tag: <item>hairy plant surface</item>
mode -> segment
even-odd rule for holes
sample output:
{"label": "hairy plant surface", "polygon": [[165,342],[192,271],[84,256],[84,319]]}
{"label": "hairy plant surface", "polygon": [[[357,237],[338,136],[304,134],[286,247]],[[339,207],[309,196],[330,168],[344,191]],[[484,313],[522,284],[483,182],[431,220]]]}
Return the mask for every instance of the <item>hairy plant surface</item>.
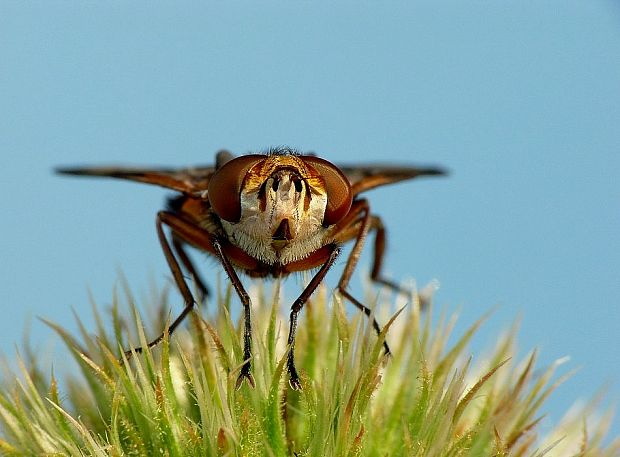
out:
{"label": "hairy plant surface", "polygon": [[[347,317],[342,301],[321,289],[305,307],[296,345],[296,358],[301,372],[303,389],[295,392],[288,384],[285,366],[288,309],[281,310],[277,284],[269,299],[261,289],[255,295],[252,321],[254,330],[252,366],[256,387],[244,383],[238,391],[235,384],[242,361],[241,326],[230,314],[231,290],[213,300],[212,312],[194,313],[186,330],[179,330],[156,348],[119,363],[118,358],[124,348],[147,344],[142,321],[128,294],[134,312],[132,318],[122,318],[116,296],[112,308],[112,331],[106,330],[105,320],[94,307],[97,326],[94,336],[83,325],[79,337],[50,322],[68,346],[79,368],[58,381],[55,374],[44,373],[34,354],[27,351],[20,363],[20,374],[6,374],[0,393],[0,451],[5,455],[188,456],[620,456],[620,440],[602,444],[612,414],[597,415],[592,402],[540,436],[539,430],[544,413],[544,402],[561,380],[555,374],[556,365],[543,369],[536,368],[536,351],[520,361],[515,360],[515,330],[508,332],[486,358],[469,356],[466,346],[483,320],[448,345],[454,318],[432,326],[429,313],[420,313],[415,296],[411,305],[393,315],[378,338],[364,316],[356,314]],[[387,358],[381,348],[386,334],[393,353]],[[147,326],[156,334],[166,312]]]}

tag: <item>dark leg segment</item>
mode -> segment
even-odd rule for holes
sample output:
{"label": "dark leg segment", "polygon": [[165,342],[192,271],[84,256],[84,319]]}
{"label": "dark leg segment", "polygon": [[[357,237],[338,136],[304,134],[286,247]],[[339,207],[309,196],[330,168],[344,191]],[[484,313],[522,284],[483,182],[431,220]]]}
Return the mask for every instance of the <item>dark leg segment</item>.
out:
{"label": "dark leg segment", "polygon": [[[183,298],[185,306],[181,313],[173,322],[168,329],[168,333],[172,334],[175,330],[194,307],[195,301],[191,292],[185,280],[181,269],[176,259],[163,230],[163,225],[170,216],[177,217],[169,213],[163,211],[158,213],[156,220],[156,227],[158,236],[163,252],[176,284]],[[165,333],[161,333],[157,338],[148,343],[147,347],[150,348],[160,343],[163,339]],[[127,358],[131,357],[132,352],[140,353],[144,348],[138,347],[124,353]]]}
{"label": "dark leg segment", "polygon": [[[254,387],[254,381],[250,372],[251,346],[251,340],[250,299],[228,258],[225,254],[220,243],[217,239],[200,227],[170,212],[162,211],[157,214],[156,224],[158,236],[167,262],[185,303],[185,307],[181,313],[173,322],[167,331],[171,334],[175,330],[194,307],[195,301],[184,277],[183,273],[163,230],[163,224],[170,228],[177,252],[184,252],[182,248],[177,250],[181,243],[187,243],[215,254],[222,264],[243,304],[245,321],[244,334],[244,361],[237,383],[238,388],[245,378]],[[159,343],[163,338],[163,333],[148,344],[149,348]],[[144,349],[139,347],[133,350],[139,353]],[[126,351],[126,356],[130,357],[133,351]],[[183,260],[183,253],[179,257]]]}
{"label": "dark leg segment", "polygon": [[243,355],[244,361],[240,373],[236,382],[236,388],[239,389],[244,379],[250,384],[254,388],[255,383],[251,373],[251,346],[252,342],[251,325],[251,303],[249,295],[245,290],[232,265],[224,253],[220,243],[217,239],[213,239],[212,242],[213,247],[236,291],[241,301],[244,308],[244,340]]}
{"label": "dark leg segment", "polygon": [[289,350],[287,360],[287,368],[289,375],[289,382],[291,387],[296,390],[301,390],[301,383],[295,366],[294,355],[295,341],[298,315],[306,302],[324,278],[327,272],[331,267],[335,261],[341,250],[339,246],[333,245],[333,249],[327,260],[315,275],[303,291],[300,296],[296,299],[291,308],[290,319],[290,325],[288,341]]}
{"label": "dark leg segment", "polygon": [[209,290],[205,283],[198,272],[185,249],[185,244],[178,236],[172,235],[172,244],[177,256],[185,268],[193,278],[199,293],[198,301],[203,303],[205,298],[209,296]]}

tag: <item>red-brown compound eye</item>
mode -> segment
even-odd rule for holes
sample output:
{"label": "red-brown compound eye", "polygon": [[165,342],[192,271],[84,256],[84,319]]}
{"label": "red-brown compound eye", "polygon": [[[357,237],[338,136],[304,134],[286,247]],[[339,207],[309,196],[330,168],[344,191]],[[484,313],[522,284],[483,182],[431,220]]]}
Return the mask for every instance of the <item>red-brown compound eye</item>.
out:
{"label": "red-brown compound eye", "polygon": [[222,219],[232,223],[238,223],[241,217],[241,208],[240,195],[244,179],[249,170],[255,165],[267,157],[263,155],[254,154],[238,157],[226,163],[214,173],[209,182],[208,189],[208,195],[209,201],[215,213]]}
{"label": "red-brown compound eye", "polygon": [[302,160],[313,168],[324,178],[327,196],[327,206],[325,212],[323,223],[324,226],[332,225],[343,219],[349,212],[352,202],[352,195],[350,183],[340,169],[331,163],[323,159],[312,156],[302,156]]}

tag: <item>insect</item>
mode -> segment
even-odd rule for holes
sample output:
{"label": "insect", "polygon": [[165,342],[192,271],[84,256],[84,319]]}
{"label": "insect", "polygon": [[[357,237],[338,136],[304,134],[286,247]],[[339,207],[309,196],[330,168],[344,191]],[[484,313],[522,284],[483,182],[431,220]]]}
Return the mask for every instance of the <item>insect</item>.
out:
{"label": "insect", "polygon": [[[342,245],[352,240],[353,246],[337,286],[339,293],[368,316],[372,317],[371,310],[350,294],[347,288],[369,232],[374,232],[374,257],[370,279],[397,291],[401,288],[381,275],[382,262],[385,250],[385,228],[380,217],[371,213],[369,202],[359,195],[373,188],[421,176],[441,176],[445,172],[439,167],[365,166],[338,166],[314,155],[304,155],[292,149],[280,147],[261,154],[250,154],[237,157],[226,151],[217,152],[214,166],[179,169],[143,169],[108,167],[58,168],[60,174],[118,178],[162,186],[179,193],[169,200],[167,209],[157,212],[156,229],[164,255],[184,301],[184,309],[169,327],[170,335],[195,306],[196,301],[184,277],[184,271],[192,277],[200,294],[206,296],[209,290],[185,250],[188,246],[204,251],[218,259],[242,302],[244,312],[243,359],[236,385],[240,387],[244,380],[254,387],[254,380],[251,373],[252,350],[251,307],[250,299],[238,275],[238,271],[252,277],[283,277],[295,272],[310,270],[315,271],[311,280],[291,306],[288,342],[287,369],[292,389],[301,389],[301,384],[295,364],[294,351],[298,316],[305,303],[321,282],[340,254]],[[163,333],[148,344],[151,348],[163,339]],[[372,324],[376,332],[381,332],[374,316]],[[384,352],[389,353],[389,346],[384,342]]]}

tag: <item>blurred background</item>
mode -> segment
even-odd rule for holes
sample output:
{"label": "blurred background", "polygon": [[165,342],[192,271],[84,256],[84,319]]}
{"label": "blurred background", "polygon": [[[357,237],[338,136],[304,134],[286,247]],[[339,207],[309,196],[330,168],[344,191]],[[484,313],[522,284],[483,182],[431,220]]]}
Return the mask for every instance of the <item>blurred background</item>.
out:
{"label": "blurred background", "polygon": [[[74,332],[73,310],[90,321],[89,290],[100,305],[109,304],[121,269],[137,297],[148,297],[153,284],[160,286],[172,282],[154,231],[154,218],[167,193],[162,189],[130,183],[62,178],[51,173],[56,165],[105,164],[186,166],[211,163],[216,150],[224,147],[240,154],[282,144],[314,152],[335,163],[374,162],[440,164],[452,170],[449,178],[414,181],[368,193],[374,209],[385,218],[389,236],[385,272],[397,281],[415,279],[420,287],[437,278],[441,286],[435,297],[435,308],[460,314],[455,336],[490,309],[496,310],[472,344],[472,354],[492,345],[501,331],[520,318],[520,350],[540,349],[540,367],[570,355],[562,372],[581,370],[558,389],[544,409],[550,422],[558,420],[576,399],[588,400],[600,387],[608,386],[607,404],[620,401],[620,186],[620,5],[615,1],[429,1],[381,3],[333,2],[93,2],[0,2],[0,197],[2,212],[0,247],[0,351],[11,359],[29,325],[32,343],[58,363],[62,350],[57,338],[35,316],[47,317]],[[197,258],[210,282],[223,277],[214,261]],[[354,282],[358,290],[372,258],[366,253]],[[289,297],[298,292],[298,279],[285,286]],[[180,298],[171,295],[172,308],[180,311]],[[616,418],[612,432],[618,435],[620,421]]]}

